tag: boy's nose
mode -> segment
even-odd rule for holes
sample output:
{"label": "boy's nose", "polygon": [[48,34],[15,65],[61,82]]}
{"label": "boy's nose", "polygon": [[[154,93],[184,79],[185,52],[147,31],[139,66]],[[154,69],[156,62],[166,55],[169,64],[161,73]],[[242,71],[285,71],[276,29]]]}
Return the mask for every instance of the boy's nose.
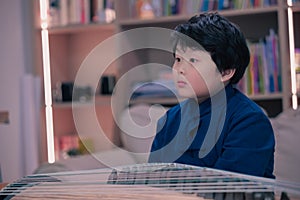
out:
{"label": "boy's nose", "polygon": [[178,73],[183,74],[184,74],[184,68],[185,67],[181,66],[178,71]]}

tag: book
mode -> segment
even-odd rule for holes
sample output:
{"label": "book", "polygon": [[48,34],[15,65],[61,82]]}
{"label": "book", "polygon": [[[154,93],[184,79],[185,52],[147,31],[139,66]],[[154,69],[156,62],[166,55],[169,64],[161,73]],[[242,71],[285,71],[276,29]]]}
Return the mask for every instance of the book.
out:
{"label": "book", "polygon": [[278,37],[274,30],[271,29],[268,35],[262,38],[255,42],[247,41],[250,53],[250,61],[248,67],[245,72],[243,80],[236,86],[245,93],[249,95],[260,94],[264,94],[278,92],[282,91],[281,73],[280,66],[279,54],[278,41]]}

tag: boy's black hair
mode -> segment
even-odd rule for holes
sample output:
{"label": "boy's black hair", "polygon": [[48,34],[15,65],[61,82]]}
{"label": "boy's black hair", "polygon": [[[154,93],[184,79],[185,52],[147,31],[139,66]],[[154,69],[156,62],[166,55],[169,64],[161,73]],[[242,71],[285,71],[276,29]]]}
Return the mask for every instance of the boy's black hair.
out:
{"label": "boy's black hair", "polygon": [[235,73],[230,82],[233,84],[237,84],[242,77],[249,63],[250,55],[246,40],[243,34],[237,26],[224,17],[216,13],[202,13],[191,18],[185,23],[178,25],[175,29],[171,37],[174,43],[173,50],[175,54],[178,43],[183,48],[189,47],[190,48],[203,49],[210,53],[212,59],[221,73],[228,69],[236,69]]}

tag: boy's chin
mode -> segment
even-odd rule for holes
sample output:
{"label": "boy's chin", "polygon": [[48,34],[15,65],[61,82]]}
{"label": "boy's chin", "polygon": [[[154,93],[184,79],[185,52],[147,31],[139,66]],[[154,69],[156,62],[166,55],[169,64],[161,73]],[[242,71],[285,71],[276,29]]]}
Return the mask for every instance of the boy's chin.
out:
{"label": "boy's chin", "polygon": [[185,98],[193,99],[197,99],[198,97],[194,94],[192,94],[184,92],[178,92],[179,97],[186,99]]}

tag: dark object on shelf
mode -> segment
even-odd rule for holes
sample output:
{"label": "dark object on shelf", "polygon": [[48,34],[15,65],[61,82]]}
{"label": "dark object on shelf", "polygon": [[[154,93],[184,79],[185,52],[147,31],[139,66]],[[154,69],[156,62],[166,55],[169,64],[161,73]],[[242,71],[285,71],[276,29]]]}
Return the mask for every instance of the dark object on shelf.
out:
{"label": "dark object on shelf", "polygon": [[73,148],[71,150],[70,148],[67,152],[68,156],[72,156],[70,157],[75,156],[81,155],[81,153],[79,149]]}
{"label": "dark object on shelf", "polygon": [[115,76],[102,76],[101,79],[101,94],[108,95],[113,93],[114,88],[116,81],[116,80]]}
{"label": "dark object on shelf", "polygon": [[74,84],[73,82],[64,82],[61,84],[62,100],[64,102],[72,101],[72,96]]}
{"label": "dark object on shelf", "polygon": [[269,99],[259,100],[255,100],[256,103],[263,108],[264,108],[268,115],[268,117],[275,117],[283,111],[282,103],[282,99],[278,98],[280,99]]}

